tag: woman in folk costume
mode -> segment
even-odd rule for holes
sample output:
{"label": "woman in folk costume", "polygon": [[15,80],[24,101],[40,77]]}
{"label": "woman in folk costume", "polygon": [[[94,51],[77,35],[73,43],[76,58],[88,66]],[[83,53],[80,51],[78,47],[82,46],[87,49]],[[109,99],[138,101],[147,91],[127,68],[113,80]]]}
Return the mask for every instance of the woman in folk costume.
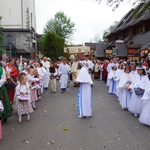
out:
{"label": "woman in folk costume", "polygon": [[107,67],[109,63],[108,60],[105,60],[103,66],[104,67],[100,69],[103,69],[102,75],[102,79],[106,84],[108,75]]}
{"label": "woman in folk costume", "polygon": [[78,82],[80,85],[78,92],[78,114],[80,118],[83,117],[88,117],[92,116],[92,93],[91,86],[93,83],[93,82],[89,73],[88,72],[88,71],[85,65],[83,64],[84,65],[81,69],[77,77],[76,82]]}
{"label": "woman in folk costume", "polygon": [[36,82],[40,81],[39,80],[39,78],[35,78],[34,76],[35,74],[35,70],[31,68],[30,67],[29,74],[27,76],[28,81],[30,89],[30,93],[32,106],[35,111],[36,108],[35,103],[37,100],[37,92],[36,88],[37,88]]}
{"label": "woman in folk costume", "polygon": [[14,65],[15,59],[10,59],[8,64],[4,66],[5,70],[6,70],[7,82],[6,87],[8,91],[9,99],[11,103],[14,101],[15,88],[17,85],[18,71],[16,66]]}
{"label": "woman in folk costume", "polygon": [[136,116],[140,115],[141,112],[143,107],[143,103],[141,99],[143,95],[145,90],[148,88],[149,84],[149,79],[143,66],[138,66],[137,69],[137,73],[134,77],[134,82],[129,86],[129,90],[132,89],[132,92],[131,101],[130,101],[128,110]]}
{"label": "woman in folk costume", "polygon": [[108,76],[109,88],[108,93],[116,94],[116,83],[115,79],[118,77],[116,76],[117,70],[117,66],[112,66],[112,70],[109,72]]}
{"label": "woman in folk costume", "polygon": [[30,113],[34,112],[33,111],[33,108],[32,107],[30,97],[31,99],[30,94],[30,89],[27,81],[27,77],[25,73],[21,73],[19,76],[19,83],[15,89],[16,90],[16,94],[18,99],[17,109],[19,118],[18,123],[21,123],[22,121],[22,115],[25,114],[27,115],[27,121],[31,120],[30,119]]}
{"label": "woman in folk costume", "polygon": [[12,115],[12,109],[10,103],[8,94],[7,90],[5,86],[6,78],[5,70],[1,65],[0,67],[0,100],[1,100],[4,107],[4,109],[3,113],[0,113],[0,118],[4,121],[2,122],[6,122],[8,117],[11,117]]}
{"label": "woman in folk costume", "polygon": [[139,118],[140,123],[150,126],[150,82],[149,85],[148,89],[146,89],[144,93],[142,98],[141,99],[144,104],[142,111]]}
{"label": "woman in folk costume", "polygon": [[70,72],[70,67],[67,63],[67,60],[65,59],[63,59],[63,63],[61,64],[60,65],[58,69],[58,72],[60,76],[60,85],[61,91],[62,93],[66,91],[67,86],[68,82],[68,75]]}
{"label": "woman in folk costume", "polygon": [[134,78],[131,72],[130,71],[130,67],[128,66],[124,69],[124,73],[121,77],[119,83],[117,87],[118,93],[118,99],[120,102],[121,108],[124,109],[128,109],[128,106],[131,99],[131,95],[132,93],[130,89],[129,88],[129,87],[133,81],[134,79]]}
{"label": "woman in folk costume", "polygon": [[2,130],[1,117],[2,113],[4,110],[4,109],[1,99],[0,102],[0,140],[2,140]]}
{"label": "woman in folk costume", "polygon": [[54,62],[51,62],[49,70],[50,76],[50,81],[51,85],[50,83],[51,87],[51,91],[52,93],[56,93],[57,92],[56,85],[56,77],[58,73],[56,66],[55,67]]}

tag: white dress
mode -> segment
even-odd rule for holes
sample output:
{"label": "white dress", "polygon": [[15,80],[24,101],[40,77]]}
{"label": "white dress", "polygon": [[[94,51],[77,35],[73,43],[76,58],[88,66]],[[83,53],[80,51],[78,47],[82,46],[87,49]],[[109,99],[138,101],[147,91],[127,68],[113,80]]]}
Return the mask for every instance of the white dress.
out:
{"label": "white dress", "polygon": [[67,87],[68,79],[68,75],[70,71],[70,66],[67,64],[62,64],[64,63],[60,64],[59,69],[58,67],[58,72],[60,76],[61,74],[60,79],[60,88],[62,89],[66,89]]}
{"label": "white dress", "polygon": [[126,86],[128,86],[133,82],[134,78],[132,74],[130,72],[129,74],[125,73],[121,76],[121,78],[117,87],[118,95],[118,99],[122,108],[122,109],[127,108],[128,108],[129,104],[129,103],[131,99],[132,92],[131,91],[127,91],[126,88]]}
{"label": "white dress", "polygon": [[115,80],[116,76],[116,72],[118,71],[115,71],[111,70],[108,76],[109,86],[108,94],[109,93],[114,94],[116,94],[116,81]]}
{"label": "white dress", "polygon": [[79,72],[78,76],[77,77],[76,82],[80,83],[80,87],[78,91],[78,115],[81,117],[87,116],[86,117],[92,116],[92,97],[91,86],[93,83],[93,82],[90,75],[87,70],[86,67],[83,66]]}
{"label": "white dress", "polygon": [[[20,85],[20,82],[15,89],[16,90],[16,94],[18,99],[17,107],[18,115],[27,114],[29,114],[33,112],[33,109],[31,104],[30,95],[30,90],[28,84],[24,85]],[[22,93],[24,94],[19,94]]]}
{"label": "white dress", "polygon": [[48,88],[49,80],[50,82],[49,73],[48,75],[49,71],[50,63],[49,61],[43,62],[45,61],[41,61],[41,63],[42,63],[44,68],[46,69],[47,73],[45,76],[44,84],[44,88]]}
{"label": "white dress", "polygon": [[141,113],[139,119],[140,123],[142,123],[146,125],[149,125],[150,127],[150,85],[149,87],[144,93],[143,97],[141,98],[143,103],[145,103],[142,105],[144,105]]}
{"label": "white dress", "polygon": [[148,79],[147,75],[140,75],[138,74],[134,76],[134,81],[131,85],[130,88],[131,88],[133,92],[132,91],[131,101],[130,101],[128,110],[132,113],[136,115],[140,115],[143,107],[143,103],[141,99],[143,95],[136,95],[134,91],[134,88],[138,88],[138,87],[144,90],[146,90],[148,88],[149,84],[148,85],[149,81],[149,77]]}
{"label": "white dress", "polygon": [[[117,87],[121,78],[121,77],[124,73],[124,71],[120,69],[116,69],[118,70],[116,71],[114,80],[116,81],[116,87]],[[119,92],[116,88],[116,96],[118,97],[119,96]]]}

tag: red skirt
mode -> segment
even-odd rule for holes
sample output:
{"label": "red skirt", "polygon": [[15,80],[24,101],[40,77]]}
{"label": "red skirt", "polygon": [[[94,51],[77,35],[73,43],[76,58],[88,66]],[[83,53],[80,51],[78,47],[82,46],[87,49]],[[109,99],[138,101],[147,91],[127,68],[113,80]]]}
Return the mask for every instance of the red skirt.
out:
{"label": "red skirt", "polygon": [[8,90],[8,94],[10,102],[13,102],[14,100],[15,88]]}

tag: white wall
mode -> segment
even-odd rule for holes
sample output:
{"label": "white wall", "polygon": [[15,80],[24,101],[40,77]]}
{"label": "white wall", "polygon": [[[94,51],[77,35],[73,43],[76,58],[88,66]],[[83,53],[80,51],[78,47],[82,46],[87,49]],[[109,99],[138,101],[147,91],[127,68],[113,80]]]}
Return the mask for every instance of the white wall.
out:
{"label": "white wall", "polygon": [[[31,27],[31,12],[32,14],[32,28],[33,26],[36,30],[36,26],[35,11],[35,0],[0,0],[0,16],[2,16],[2,18],[1,25],[5,28],[13,28],[22,29],[26,29]],[[27,9],[29,9],[29,14],[28,18],[29,24],[27,22]]]}

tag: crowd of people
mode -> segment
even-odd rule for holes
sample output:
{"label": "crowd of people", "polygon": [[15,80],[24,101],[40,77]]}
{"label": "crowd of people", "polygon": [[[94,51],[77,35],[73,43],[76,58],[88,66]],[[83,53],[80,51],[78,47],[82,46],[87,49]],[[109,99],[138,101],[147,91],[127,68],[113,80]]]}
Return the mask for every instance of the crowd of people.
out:
{"label": "crowd of people", "polygon": [[[150,125],[150,101],[150,90],[148,72],[149,67],[147,61],[145,60],[139,62],[131,60],[128,60],[113,58],[109,60],[103,60],[105,61],[97,60],[91,61],[86,53],[82,59],[75,58],[69,61],[65,57],[61,60],[53,61],[46,57],[39,59],[27,59],[23,58],[17,59],[12,58],[10,59],[6,59],[4,58],[0,59],[0,121],[5,122],[6,122],[8,118],[12,116],[12,112],[13,110],[12,106],[15,100],[18,116],[18,124],[22,123],[22,116],[26,114],[26,120],[29,121],[30,119],[30,114],[36,110],[36,102],[41,99],[44,90],[50,90],[51,93],[56,93],[58,92],[56,84],[59,79],[61,93],[64,93],[67,89],[71,79],[75,87],[79,85],[78,96],[78,115],[80,118],[84,117],[88,117],[92,116],[92,98],[91,93],[94,79],[103,80],[108,87],[108,92],[117,96],[120,105],[122,109],[127,109],[136,116],[139,116],[139,121],[144,124]],[[2,133],[1,122],[0,123],[0,140],[2,137]]]}
{"label": "crowd of people", "polygon": [[119,61],[118,62],[116,58],[113,58],[109,64],[107,66],[107,70],[108,74],[107,79],[108,93],[116,95],[118,99],[119,103],[119,104],[123,110],[127,110],[133,114],[134,114],[134,116],[138,117],[139,122],[144,124],[150,126],[150,90],[149,71],[148,62],[144,60],[141,62],[131,61],[130,63],[126,61]]}

